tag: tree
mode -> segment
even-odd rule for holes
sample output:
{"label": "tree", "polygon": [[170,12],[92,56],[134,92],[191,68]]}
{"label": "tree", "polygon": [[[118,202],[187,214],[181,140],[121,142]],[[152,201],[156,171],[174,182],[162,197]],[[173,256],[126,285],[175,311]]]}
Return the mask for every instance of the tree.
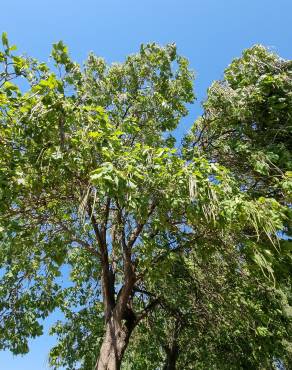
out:
{"label": "tree", "polygon": [[[228,168],[232,177],[236,180],[241,189],[253,199],[275,199],[284,205],[285,213],[284,226],[279,236],[278,252],[266,250],[264,242],[256,255],[248,253],[250,246],[242,244],[245,256],[251,263],[250,256],[262,267],[266,266],[275,280],[274,287],[268,289],[275,292],[276,301],[278,300],[279,308],[287,317],[291,318],[289,306],[291,301],[291,205],[292,163],[291,159],[292,125],[291,97],[292,81],[291,77],[292,65],[290,60],[285,60],[260,45],[256,45],[244,51],[241,57],[234,60],[225,71],[223,80],[214,82],[208,90],[208,96],[203,105],[204,113],[194,124],[184,143],[184,155],[190,159],[198,152],[204,153],[210,161],[215,161]],[[282,328],[288,332],[288,337],[282,341],[285,348],[276,353],[275,357],[279,356],[279,352],[287,362],[291,361],[291,345],[288,340],[291,327],[287,321]],[[274,352],[277,340],[273,339],[267,353],[267,358]],[[267,310],[266,315],[271,318],[272,310]],[[265,361],[261,358],[259,366]],[[264,301],[264,306],[268,307],[268,303]]]}
{"label": "tree", "polygon": [[292,115],[291,93],[292,83],[291,78],[292,62],[281,58],[260,45],[256,45],[244,51],[241,58],[236,59],[226,68],[223,81],[214,81],[208,91],[208,99],[203,103],[204,113],[194,124],[190,133],[185,140],[186,155],[192,156],[193,149],[202,151],[208,158],[216,161],[227,167],[244,187],[245,191],[249,191],[255,197],[265,196],[275,198],[284,203],[289,201],[288,193],[291,189],[292,149],[291,125]]}
{"label": "tree", "polygon": [[[26,352],[26,337],[40,334],[41,329],[37,319],[45,316],[67,298],[70,305],[85,306],[86,313],[95,310],[97,322],[100,314],[97,307],[102,294],[106,331],[96,368],[114,368],[119,366],[131,332],[140,319],[140,315],[135,315],[132,306],[133,286],[140,279],[136,273],[139,251],[134,250],[141,239],[141,231],[152,230],[170,208],[169,192],[175,187],[179,177],[175,176],[181,162],[166,145],[173,142],[162,137],[165,130],[174,128],[182,115],[186,114],[184,103],[193,100],[191,76],[185,59],[177,56],[174,44],[162,49],[154,44],[141,48],[141,53],[128,58],[125,63],[108,68],[102,59],[90,55],[83,71],[68,58],[66,47],[61,43],[55,44],[52,55],[61,74],[65,68],[65,76],[58,79],[44,64],[11,55],[11,50],[4,34],[2,101],[2,149],[5,155],[2,161],[4,182],[2,199],[3,265],[6,270],[3,278],[2,300],[4,320],[2,347],[11,347],[14,352]],[[72,265],[71,278],[75,286],[63,289],[56,282],[62,264]],[[24,95],[10,79],[23,75],[31,85]],[[176,71],[172,71],[172,64],[176,64]],[[26,289],[27,282],[33,286]]]}
{"label": "tree", "polygon": [[[213,249],[211,240],[228,241],[220,246],[224,250],[238,248],[239,241],[249,245],[249,253],[256,257],[263,244],[271,251],[276,242],[276,231],[283,230],[286,208],[276,200],[262,197],[258,199],[243,191],[238,182],[222,165],[212,162],[199,153],[190,160],[184,158],[174,147],[174,138],[169,134],[187,112],[185,104],[193,101],[192,74],[188,68],[188,61],[177,54],[175,45],[159,46],[153,43],[142,46],[139,53],[128,57],[124,63],[107,66],[103,59],[91,54],[83,68],[70,60],[67,49],[61,41],[53,46],[52,56],[55,64],[52,68],[33,59],[12,54],[16,47],[9,45],[6,34],[2,35],[4,50],[0,55],[2,65],[0,98],[1,192],[1,272],[0,306],[1,322],[0,347],[11,349],[15,354],[28,352],[27,338],[42,334],[41,321],[57,308],[63,312],[65,321],[57,323],[52,330],[58,334],[60,341],[51,351],[51,365],[55,368],[64,365],[69,369],[119,369],[133,331],[162,303],[158,286],[165,271],[173,272],[177,254],[192,250]],[[150,287],[155,296],[143,294]],[[268,265],[258,264],[272,275]],[[24,76],[25,84],[19,81]]]}
{"label": "tree", "polygon": [[160,302],[156,309],[152,311],[134,333],[125,360],[125,369],[201,369],[273,369],[275,359],[281,359],[288,367],[292,357],[289,353],[289,334],[291,330],[289,315],[288,291],[275,288],[268,279],[263,277],[256,264],[247,263],[242,253],[231,246],[222,252],[222,238],[221,247],[213,245],[214,251],[207,255],[193,250],[188,256],[179,256],[174,260],[175,270],[170,272],[165,270],[156,286],[144,293],[153,296],[158,295]]}
{"label": "tree", "polygon": [[[147,294],[160,296],[160,304],[136,332],[136,337],[128,353],[128,368],[154,369],[162,367],[165,360],[165,368],[202,369],[274,368],[276,358],[281,358],[289,368],[291,361],[291,345],[289,337],[291,332],[291,242],[288,238],[291,219],[289,204],[289,191],[291,187],[291,164],[288,160],[291,156],[291,62],[282,59],[259,45],[245,51],[241,58],[234,60],[226,70],[223,81],[214,82],[208,92],[208,97],[204,105],[204,113],[195,123],[189,135],[185,138],[184,155],[190,161],[202,154],[210,160],[225,165],[242,190],[250,197],[264,202],[267,197],[273,197],[285,205],[284,233],[280,234],[279,245],[267,250],[267,240],[261,236],[256,247],[246,235],[248,229],[237,230],[231,239],[230,233],[224,238],[213,226],[207,235],[213,236],[205,241],[204,248],[198,246],[202,239],[191,249],[185,249],[183,255],[177,256],[176,267],[171,273],[165,271],[156,287],[147,286]],[[270,275],[270,279],[263,278],[263,273]]]}

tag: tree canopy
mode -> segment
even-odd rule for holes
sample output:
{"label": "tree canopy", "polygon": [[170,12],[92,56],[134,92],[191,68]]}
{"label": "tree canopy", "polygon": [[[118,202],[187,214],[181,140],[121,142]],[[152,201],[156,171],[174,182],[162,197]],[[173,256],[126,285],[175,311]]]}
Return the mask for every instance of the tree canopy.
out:
{"label": "tree canopy", "polygon": [[162,47],[154,43],[141,46],[140,51],[120,63],[109,65],[101,58],[91,54],[82,66],[71,60],[66,46],[61,42],[53,45],[51,64],[46,64],[29,57],[15,54],[16,47],[10,45],[4,32],[2,39],[0,82],[0,241],[0,347],[19,355],[28,351],[28,339],[42,334],[42,323],[51,312],[58,310],[63,318],[50,329],[59,339],[50,352],[50,364],[54,369],[63,366],[67,369],[229,369],[272,368],[278,359],[287,365],[291,360],[290,326],[291,310],[291,244],[289,237],[291,230],[291,112],[292,64],[260,46],[248,49],[226,69],[223,81],[214,82],[209,90],[202,117],[196,120],[182,147],[177,146],[172,132],[188,112],[188,104],[194,102],[193,77],[187,59],[179,55],[174,43]]}

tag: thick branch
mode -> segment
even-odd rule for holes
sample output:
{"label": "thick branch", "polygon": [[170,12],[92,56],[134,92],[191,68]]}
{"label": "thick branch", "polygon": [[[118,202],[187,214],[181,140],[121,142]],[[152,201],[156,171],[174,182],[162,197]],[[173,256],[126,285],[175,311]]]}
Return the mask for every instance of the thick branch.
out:
{"label": "thick branch", "polygon": [[97,221],[94,215],[90,202],[88,202],[88,210],[90,218],[96,237],[100,250],[100,260],[102,268],[102,278],[103,294],[104,304],[105,320],[108,321],[111,315],[111,313],[115,304],[114,287],[114,281],[113,272],[111,271],[109,263],[107,246],[106,242],[106,238],[103,237],[98,225]]}
{"label": "thick branch", "polygon": [[142,231],[149,218],[153,212],[156,206],[154,201],[151,206],[147,215],[147,219],[143,223],[139,223],[134,230],[126,243],[125,230],[125,222],[123,218],[122,210],[117,202],[118,210],[118,220],[120,225],[122,237],[121,239],[123,252],[124,270],[124,284],[121,289],[118,295],[116,311],[119,318],[122,318],[128,303],[131,295],[133,291],[134,285],[137,280],[135,272],[135,266],[131,258],[132,247],[138,238]]}
{"label": "thick branch", "polygon": [[131,247],[130,249],[126,242],[125,229],[125,222],[123,218],[122,210],[117,201],[118,210],[117,214],[120,232],[121,232],[121,244],[123,253],[124,271],[124,284],[120,290],[118,295],[117,302],[116,310],[117,316],[120,320],[122,318],[125,311],[134,285],[136,281],[136,277],[133,263],[131,259]]}

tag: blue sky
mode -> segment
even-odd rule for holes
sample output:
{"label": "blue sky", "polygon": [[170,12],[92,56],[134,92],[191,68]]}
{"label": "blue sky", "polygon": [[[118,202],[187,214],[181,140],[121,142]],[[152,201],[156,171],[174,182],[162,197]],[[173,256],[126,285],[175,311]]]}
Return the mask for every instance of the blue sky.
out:
{"label": "blue sky", "polygon": [[[18,45],[19,50],[44,61],[48,60],[52,43],[61,39],[68,45],[72,58],[81,63],[90,50],[103,57],[109,62],[122,61],[127,54],[137,52],[140,44],[153,41],[163,44],[170,42],[176,42],[179,52],[189,58],[192,68],[196,71],[195,91],[198,99],[195,105],[191,108],[189,116],[183,120],[181,127],[177,131],[178,139],[184,134],[200,112],[200,102],[204,99],[207,88],[213,80],[221,78],[225,67],[246,48],[256,43],[261,43],[271,48],[285,58],[292,59],[292,29],[291,24],[292,0],[141,0],[25,0],[3,1],[1,2],[0,23],[0,32],[7,31],[11,42]],[[47,353],[54,340],[45,335],[31,343],[31,353],[21,358],[14,357],[7,352],[0,352],[0,370],[47,370]],[[46,326],[53,322],[53,318],[49,318]]]}

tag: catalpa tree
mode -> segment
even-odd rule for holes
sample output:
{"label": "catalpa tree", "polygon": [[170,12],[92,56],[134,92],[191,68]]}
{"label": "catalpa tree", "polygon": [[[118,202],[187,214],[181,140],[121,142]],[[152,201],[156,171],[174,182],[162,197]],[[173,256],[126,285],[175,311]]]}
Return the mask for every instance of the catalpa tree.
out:
{"label": "catalpa tree", "polygon": [[[188,256],[191,250],[201,251],[219,243],[222,250],[240,249],[240,245],[249,243],[248,253],[254,256],[263,277],[273,286],[275,278],[269,264],[263,264],[262,245],[273,255],[279,254],[276,232],[285,228],[287,204],[265,196],[257,198],[245,191],[238,180],[221,164],[214,162],[198,150],[187,158],[176,149],[171,132],[187,113],[186,104],[193,101],[193,75],[186,59],[178,55],[175,45],[160,46],[153,44],[142,45],[139,53],[128,57],[123,63],[108,66],[103,59],[90,54],[83,67],[71,61],[66,48],[61,41],[53,46],[52,57],[54,65],[50,67],[31,58],[15,55],[15,47],[9,45],[6,34],[2,34],[3,50],[0,55],[2,65],[0,98],[1,194],[0,214],[1,242],[0,259],[1,269],[0,304],[1,325],[0,348],[9,349],[16,354],[28,352],[27,339],[42,334],[42,322],[53,310],[60,309],[64,317],[51,330],[60,340],[50,353],[50,362],[53,368],[64,366],[69,369],[120,369],[128,345],[139,326],[156,310],[164,305],[170,307],[162,293],[161,275],[175,280],[176,254]],[[164,291],[172,286],[165,284]]]}
{"label": "catalpa tree", "polygon": [[[232,233],[225,228],[223,235],[215,225],[207,226],[198,239],[190,245],[180,243],[180,253],[172,254],[172,263],[161,268],[159,279],[143,282],[146,286],[144,293],[153,298],[159,296],[160,304],[151,311],[134,333],[124,361],[127,369],[235,369],[252,369],[275,368],[279,358],[289,368],[291,361],[291,252],[291,190],[292,96],[291,61],[285,60],[261,46],[257,45],[244,51],[241,57],[233,61],[225,71],[223,80],[214,82],[208,91],[207,99],[203,104],[203,114],[195,122],[189,133],[184,139],[183,156],[190,161],[202,155],[210,161],[224,165],[243,193],[247,193],[250,198],[265,202],[272,197],[284,205],[286,217],[274,249],[269,247],[268,235],[259,235],[256,240],[246,236],[253,231],[246,227],[237,228]],[[231,200],[236,210],[236,197]],[[267,274],[268,279],[263,279],[263,274]]]}

